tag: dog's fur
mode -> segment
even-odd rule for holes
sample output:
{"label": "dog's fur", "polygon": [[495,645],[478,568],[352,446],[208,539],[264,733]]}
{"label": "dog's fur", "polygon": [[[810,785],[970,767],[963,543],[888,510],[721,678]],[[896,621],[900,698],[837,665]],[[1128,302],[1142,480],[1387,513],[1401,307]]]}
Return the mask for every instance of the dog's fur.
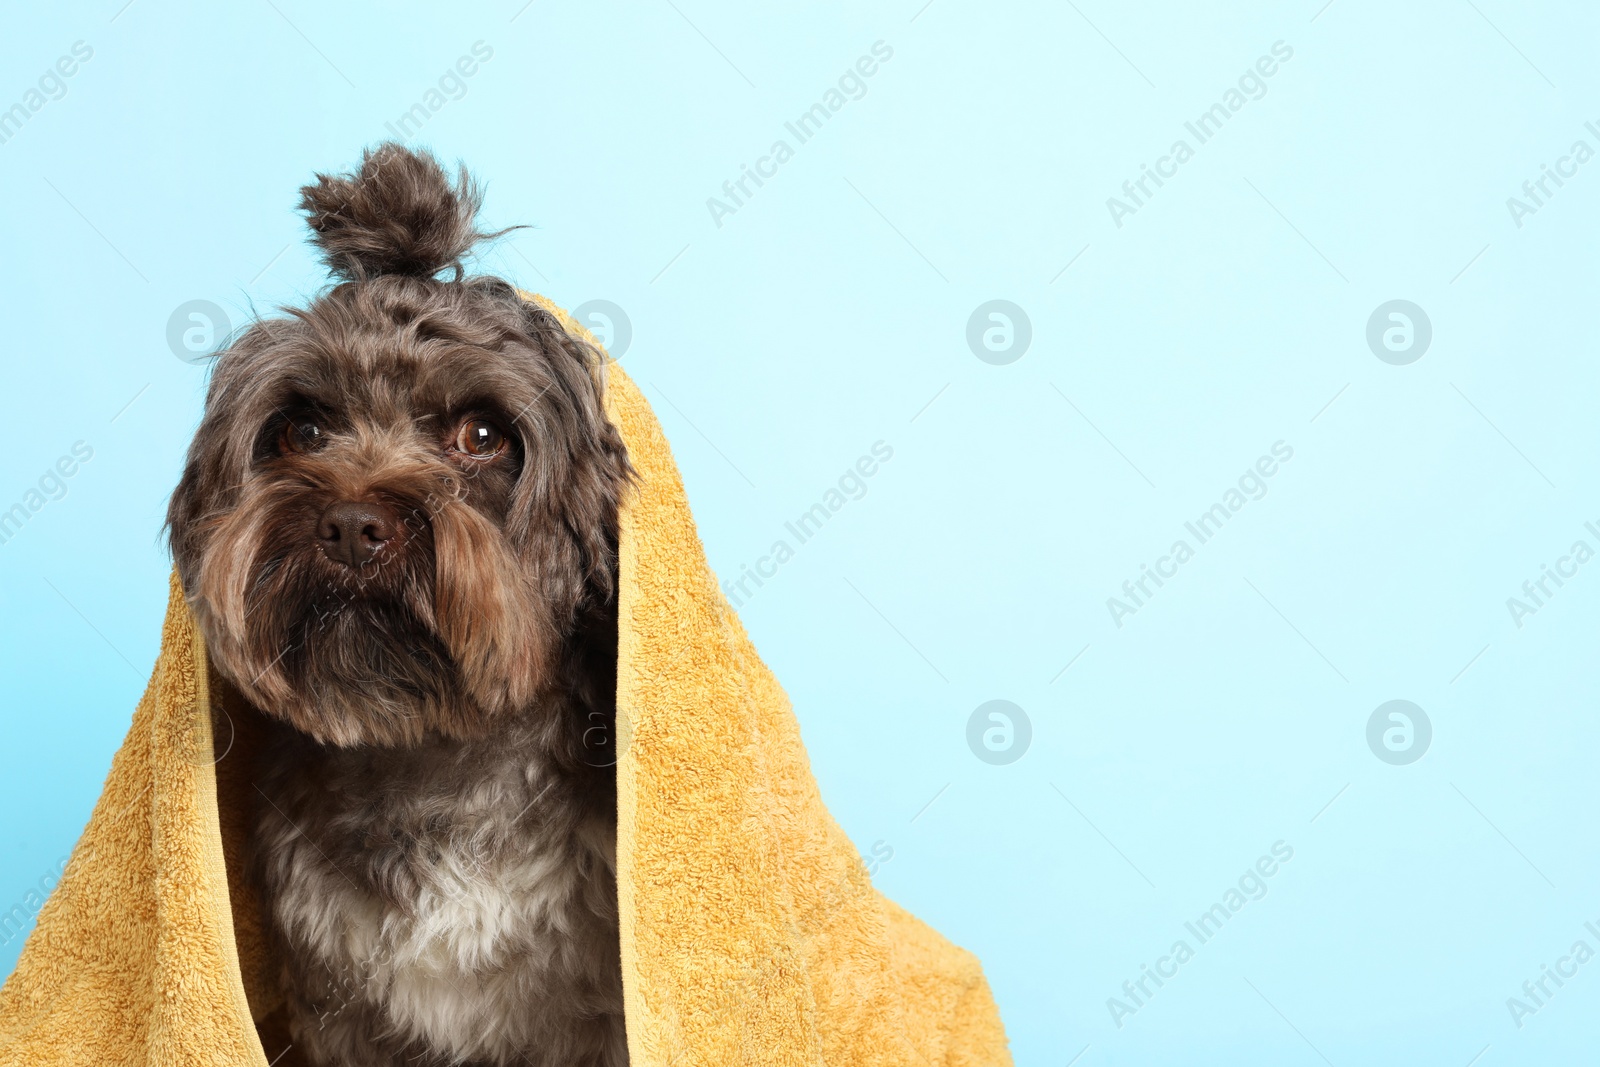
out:
{"label": "dog's fur", "polygon": [[[271,726],[272,741],[260,749],[252,867],[280,956],[292,1041],[315,1065],[618,1065],[626,1063],[616,909],[614,739],[617,511],[631,475],[622,441],[601,410],[600,355],[497,277],[464,277],[461,262],[476,241],[480,193],[463,170],[454,183],[431,156],[388,144],[366,154],[358,171],[304,187],[301,205],[337,284],[304,308],[252,324],[222,353],[168,518],[175,563],[216,669]],[[503,433],[504,450],[484,459],[460,448],[459,429],[476,419]]]}

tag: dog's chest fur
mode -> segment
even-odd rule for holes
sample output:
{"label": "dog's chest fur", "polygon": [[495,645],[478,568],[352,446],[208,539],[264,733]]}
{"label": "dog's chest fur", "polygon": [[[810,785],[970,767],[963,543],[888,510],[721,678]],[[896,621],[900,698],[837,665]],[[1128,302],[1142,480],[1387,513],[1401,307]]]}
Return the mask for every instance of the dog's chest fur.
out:
{"label": "dog's chest fur", "polygon": [[525,717],[476,742],[436,742],[416,749],[327,749],[286,730],[265,752],[256,868],[284,961],[292,1035],[316,1063],[378,1064],[617,1065],[626,1064],[616,909],[614,811],[607,769],[558,767],[531,717]]}

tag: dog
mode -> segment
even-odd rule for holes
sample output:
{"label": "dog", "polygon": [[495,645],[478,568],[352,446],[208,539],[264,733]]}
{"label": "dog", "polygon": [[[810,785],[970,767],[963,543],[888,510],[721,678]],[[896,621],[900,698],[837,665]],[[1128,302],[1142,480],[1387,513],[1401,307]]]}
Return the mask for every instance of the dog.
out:
{"label": "dog", "polygon": [[349,175],[316,175],[299,202],[335,283],[306,305],[246,327],[216,358],[201,420],[167,512],[175,566],[215,670],[266,726],[253,775],[257,805],[248,865],[279,960],[290,1038],[307,1063],[342,1067],[492,1065],[616,1067],[626,1063],[616,888],[615,710],[618,510],[634,476],[621,437],[602,412],[603,357],[501,278],[465,274],[462,260],[488,235],[477,228],[482,191],[463,167],[453,179],[432,155],[390,143],[369,151]]}

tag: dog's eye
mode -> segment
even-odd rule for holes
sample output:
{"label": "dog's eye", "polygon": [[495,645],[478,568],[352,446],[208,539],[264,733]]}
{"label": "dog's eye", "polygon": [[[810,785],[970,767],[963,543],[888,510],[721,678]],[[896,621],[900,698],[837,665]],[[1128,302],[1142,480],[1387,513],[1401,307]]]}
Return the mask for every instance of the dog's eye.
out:
{"label": "dog's eye", "polygon": [[280,438],[281,451],[300,454],[314,451],[323,441],[322,431],[315,421],[304,418],[292,419],[285,425]]}
{"label": "dog's eye", "polygon": [[455,446],[458,451],[477,458],[490,458],[500,453],[505,445],[505,437],[502,431],[492,423],[481,419],[472,419],[462,424],[457,435]]}

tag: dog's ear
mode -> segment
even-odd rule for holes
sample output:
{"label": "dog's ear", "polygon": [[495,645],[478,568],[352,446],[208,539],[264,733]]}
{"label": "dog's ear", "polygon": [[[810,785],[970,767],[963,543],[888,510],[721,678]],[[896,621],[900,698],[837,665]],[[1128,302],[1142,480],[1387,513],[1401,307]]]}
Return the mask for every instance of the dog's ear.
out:
{"label": "dog's ear", "polygon": [[391,142],[365,152],[359,170],[347,175],[318,174],[316,183],[302,187],[300,204],[330,272],[343,278],[357,281],[385,274],[431,277],[452,266],[460,277],[461,260],[478,240],[492,236],[476,230],[475,220],[483,195],[463,166],[453,183],[435,156]]}
{"label": "dog's ear", "polygon": [[[635,474],[619,431],[605,415],[601,370],[604,354],[568,331],[555,315],[533,303],[522,301],[506,282],[484,280],[503,287],[507,299],[515,302],[528,343],[540,352],[541,399],[537,409],[524,416],[531,423],[523,432],[545,436],[548,445],[528,458],[513,500],[511,520],[533,573],[541,576],[557,615],[565,621],[584,599],[609,600],[614,594],[618,510]],[[565,437],[556,448],[548,439],[553,432]]]}

